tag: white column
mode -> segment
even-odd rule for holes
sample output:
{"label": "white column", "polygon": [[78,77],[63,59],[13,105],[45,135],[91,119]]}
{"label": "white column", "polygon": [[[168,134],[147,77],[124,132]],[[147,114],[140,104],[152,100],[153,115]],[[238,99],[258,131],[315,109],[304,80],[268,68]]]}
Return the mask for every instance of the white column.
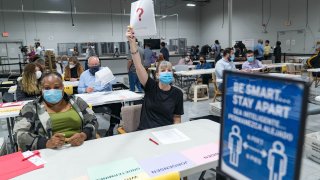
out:
{"label": "white column", "polygon": [[233,0],[228,0],[228,23],[229,21],[228,31],[229,35],[228,33],[228,46],[231,47],[232,47],[232,18],[233,4]]}

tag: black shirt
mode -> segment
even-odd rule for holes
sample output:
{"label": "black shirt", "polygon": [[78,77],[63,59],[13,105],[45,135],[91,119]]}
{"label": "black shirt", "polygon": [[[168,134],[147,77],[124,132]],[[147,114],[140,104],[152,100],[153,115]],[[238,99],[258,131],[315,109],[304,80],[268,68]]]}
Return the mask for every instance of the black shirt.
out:
{"label": "black shirt", "polygon": [[164,57],[165,60],[168,61],[169,61],[169,52],[167,48],[165,47],[163,47],[160,51],[160,53],[162,53]]}
{"label": "black shirt", "polygon": [[183,104],[183,93],[178,88],[171,86],[171,89],[168,91],[164,91],[160,89],[156,81],[152,78],[148,78],[147,82],[144,88],[145,91],[145,95],[141,113],[141,117],[139,127],[138,129],[140,130],[152,128],[169,125],[173,124],[173,119],[174,115],[184,115]]}
{"label": "black shirt", "polygon": [[71,74],[71,78],[79,78],[78,75],[77,71],[77,67],[72,68],[70,70]]}

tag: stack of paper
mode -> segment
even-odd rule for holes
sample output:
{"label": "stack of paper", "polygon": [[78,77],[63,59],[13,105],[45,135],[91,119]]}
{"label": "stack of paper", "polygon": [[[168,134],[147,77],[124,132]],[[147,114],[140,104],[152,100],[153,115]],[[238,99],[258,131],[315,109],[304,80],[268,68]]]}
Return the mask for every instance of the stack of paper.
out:
{"label": "stack of paper", "polygon": [[172,144],[182,142],[189,140],[191,139],[185,135],[185,134],[178,130],[179,129],[173,128],[175,129],[161,130],[163,131],[152,132],[153,136],[154,136],[163,144]]}

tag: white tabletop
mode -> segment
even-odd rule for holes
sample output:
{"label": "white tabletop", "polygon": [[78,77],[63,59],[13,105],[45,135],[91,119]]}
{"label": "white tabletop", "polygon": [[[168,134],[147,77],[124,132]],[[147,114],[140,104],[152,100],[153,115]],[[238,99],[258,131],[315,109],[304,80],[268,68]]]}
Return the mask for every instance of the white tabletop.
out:
{"label": "white tabletop", "polygon": [[15,86],[11,86],[8,91],[8,93],[14,94],[15,92],[16,94],[17,86],[18,85],[13,85]]}
{"label": "white tabletop", "polygon": [[268,73],[267,75],[278,77],[289,78],[297,79],[301,79],[304,77],[300,75],[291,74],[277,73]]}
{"label": "white tabletop", "polygon": [[14,106],[2,108],[0,108],[0,118],[16,117],[20,114],[19,113],[23,106],[29,102],[30,102],[30,100],[28,101],[23,101],[23,105],[19,106]]}
{"label": "white tabletop", "polygon": [[[156,67],[149,67],[148,70],[152,71],[156,71]],[[197,66],[193,65],[188,65],[188,66],[189,69],[193,69]],[[175,66],[173,66],[172,69],[175,69]]]}
{"label": "white tabletop", "polygon": [[[174,152],[180,152],[184,150],[199,146],[218,142],[220,134],[220,126],[219,124],[209,120],[199,120],[152,129],[108,137],[90,141],[87,141],[82,145],[78,147],[69,147],[64,149],[58,150],[45,149],[40,151],[42,156],[47,162],[44,168],[39,169],[18,177],[15,179],[31,179],[35,180],[52,179],[74,179],[83,176],[87,176],[87,169],[94,166],[104,164],[131,157],[138,161]],[[168,145],[161,144],[157,146],[149,141],[148,138],[154,138],[151,132],[162,130],[171,129],[175,127],[191,139],[191,140]],[[195,165],[188,169],[185,169],[180,172],[182,177],[190,175],[208,169],[217,167],[217,161],[213,161],[199,166]]]}
{"label": "white tabletop", "polygon": [[[212,63],[216,61],[212,59],[211,59],[205,61],[208,63]],[[197,60],[192,62],[196,63],[199,63],[201,61]]]}
{"label": "white tabletop", "polygon": [[211,69],[198,69],[187,71],[183,71],[175,72],[175,74],[185,76],[199,75],[206,74],[211,74],[215,72],[215,69],[213,68],[209,68]]}
{"label": "white tabletop", "polygon": [[267,68],[271,69],[272,68],[279,68],[287,65],[292,64],[295,66],[303,66],[303,64],[301,63],[276,63],[272,64],[264,64]]}
{"label": "white tabletop", "polygon": [[320,68],[315,68],[313,69],[307,69],[308,72],[320,72]]}
{"label": "white tabletop", "polygon": [[63,82],[64,86],[69,86],[78,87],[79,81],[65,81]]}
{"label": "white tabletop", "polygon": [[80,97],[89,104],[90,104],[93,106],[97,106],[107,104],[122,102],[126,102],[130,101],[141,100],[144,96],[143,94],[139,94],[128,90],[118,90],[120,91],[101,92],[97,92],[82,94],[77,94],[74,96]]}

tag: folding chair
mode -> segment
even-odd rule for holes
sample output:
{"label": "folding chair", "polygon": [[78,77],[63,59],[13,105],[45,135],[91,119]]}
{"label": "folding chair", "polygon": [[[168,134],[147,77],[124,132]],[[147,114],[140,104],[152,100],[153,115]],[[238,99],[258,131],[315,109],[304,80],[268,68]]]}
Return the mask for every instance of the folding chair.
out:
{"label": "folding chair", "polygon": [[214,103],[217,97],[218,96],[222,96],[222,92],[218,89],[218,86],[216,78],[216,74],[214,73],[212,73],[212,80],[214,87],[214,94],[213,101]]}
{"label": "folding chair", "polygon": [[298,69],[297,71],[294,65],[295,64],[286,64],[286,73],[289,74],[301,74],[301,70],[299,71]]}
{"label": "folding chair", "polygon": [[128,133],[136,131],[139,125],[140,121],[141,112],[142,106],[140,103],[139,105],[135,105],[127,106],[122,107],[121,111],[122,119],[120,122],[119,128],[116,130],[121,134]]}

